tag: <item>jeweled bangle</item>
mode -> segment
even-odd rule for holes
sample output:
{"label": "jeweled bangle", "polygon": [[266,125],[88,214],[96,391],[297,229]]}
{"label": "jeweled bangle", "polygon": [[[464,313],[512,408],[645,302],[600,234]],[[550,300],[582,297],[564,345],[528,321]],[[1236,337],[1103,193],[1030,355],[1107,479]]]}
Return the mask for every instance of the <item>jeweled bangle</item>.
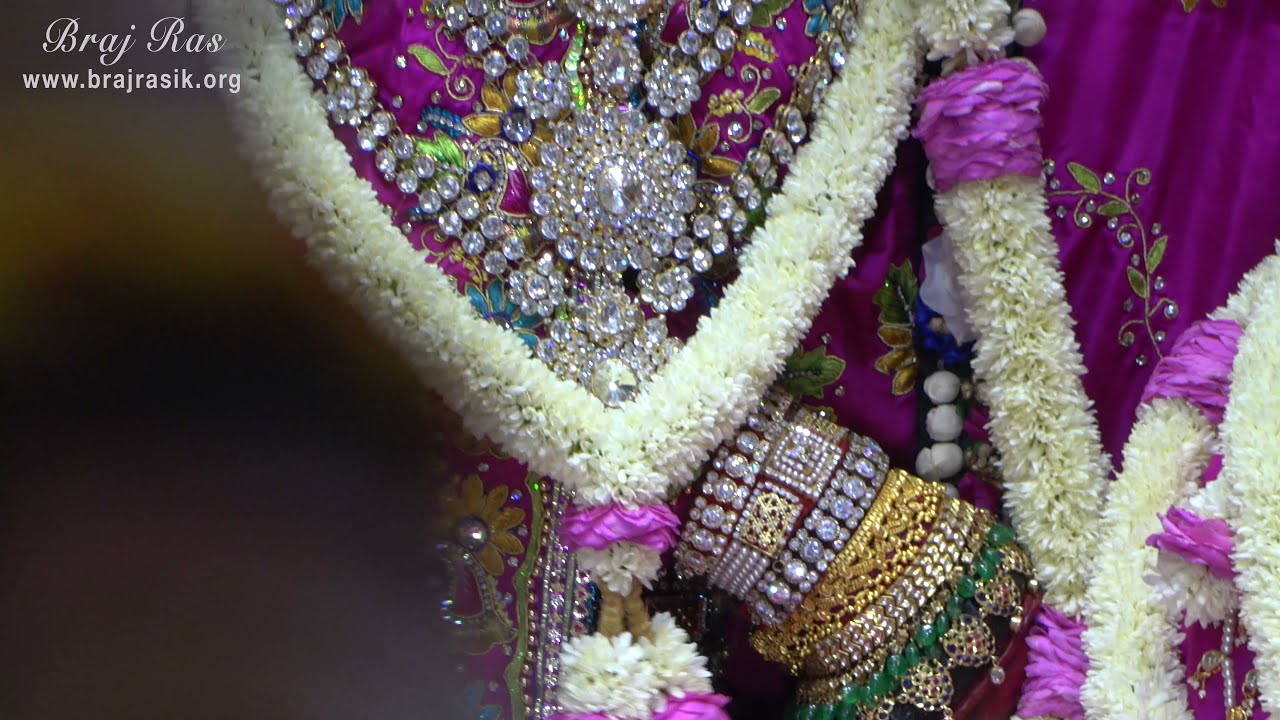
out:
{"label": "jeweled bangle", "polygon": [[[778,626],[760,628],[753,633],[751,642],[766,658],[785,664],[795,673],[803,672],[805,659],[813,653],[815,646],[850,625],[870,622],[872,605],[884,600],[897,580],[908,573],[927,546],[930,536],[948,532],[940,519],[951,505],[941,486],[896,469],[891,471],[847,546],[829,567],[825,577],[806,601],[803,612],[794,613]],[[922,577],[921,582],[931,583],[929,595],[937,583]],[[867,632],[878,633],[876,628],[868,627]]]}
{"label": "jeweled bangle", "polygon": [[792,407],[786,396],[770,395],[735,438],[720,447],[676,549],[677,565],[684,574],[706,574],[709,581],[748,603],[758,624],[776,625],[797,607],[823,576],[830,562],[841,552],[875,498],[888,468],[888,458],[876,443],[837,426],[821,414],[803,407]]}
{"label": "jeweled bangle", "polygon": [[1022,624],[1023,586],[1014,576],[1021,576],[1030,591],[1037,587],[1025,551],[1012,542],[1012,529],[995,524],[983,532],[989,518],[983,514],[968,539],[968,548],[978,548],[970,563],[961,566],[911,622],[914,632],[899,634],[893,643],[846,672],[826,677],[808,677],[800,683],[798,696],[801,704],[814,711],[799,717],[858,716],[889,717],[895,705],[912,705],[927,711],[942,711],[945,717],[955,686],[950,674],[955,668],[980,668],[989,665],[992,684],[1004,682],[1004,670],[997,664],[998,650],[996,637],[988,623],[988,617],[1009,618],[1010,631],[1017,632]]}
{"label": "jeweled bangle", "polygon": [[931,604],[944,604],[950,594],[948,588],[956,582],[979,550],[992,521],[989,514],[965,503],[947,499],[939,520],[910,570],[897,578],[892,585],[860,618],[814,645],[803,663],[802,672],[807,676],[820,677],[843,673],[851,677],[864,677],[883,663],[892,648],[901,646],[910,641],[914,619],[927,614]]}

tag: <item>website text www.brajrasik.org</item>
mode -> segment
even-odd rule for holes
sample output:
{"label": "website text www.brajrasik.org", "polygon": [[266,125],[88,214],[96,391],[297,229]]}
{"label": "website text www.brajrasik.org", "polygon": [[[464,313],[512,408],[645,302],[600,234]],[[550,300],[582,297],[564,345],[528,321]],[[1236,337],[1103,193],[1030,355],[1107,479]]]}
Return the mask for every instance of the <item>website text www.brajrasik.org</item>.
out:
{"label": "website text www.brajrasik.org", "polygon": [[164,72],[140,71],[123,67],[120,61],[132,50],[141,45],[148,53],[193,56],[216,53],[225,48],[226,40],[219,34],[207,35],[189,32],[184,17],[166,17],[155,21],[141,32],[142,40],[135,39],[133,32],[138,30],[138,24],[130,24],[125,32],[96,32],[82,26],[78,18],[62,17],[47,25],[42,49],[47,53],[66,53],[83,54],[96,61],[101,69],[89,68],[79,72],[40,72],[22,73],[24,88],[31,90],[108,90],[129,93],[154,90],[221,90],[235,94],[239,92],[241,79],[239,73],[202,73],[179,67]]}
{"label": "website text www.brajrasik.org", "polygon": [[182,68],[176,68],[171,71],[162,73],[126,70],[106,72],[89,69],[81,73],[23,73],[24,88],[34,90],[115,90],[130,93],[137,91],[162,90],[223,90],[236,95],[240,89],[240,77],[238,73],[209,73],[201,75]]}

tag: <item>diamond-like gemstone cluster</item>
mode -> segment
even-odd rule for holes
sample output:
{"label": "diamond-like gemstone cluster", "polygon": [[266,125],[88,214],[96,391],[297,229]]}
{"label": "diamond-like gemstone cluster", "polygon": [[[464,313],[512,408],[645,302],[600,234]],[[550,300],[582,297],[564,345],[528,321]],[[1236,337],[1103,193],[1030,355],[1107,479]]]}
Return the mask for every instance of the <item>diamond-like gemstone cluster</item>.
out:
{"label": "diamond-like gemstone cluster", "polygon": [[[684,8],[669,0],[552,0],[535,6],[487,0],[426,0],[424,21],[464,47],[468,62],[485,73],[485,99],[504,98],[490,131],[472,139],[462,119],[425,107],[415,135],[400,129],[365,70],[351,65],[328,7],[317,0],[276,0],[304,71],[318,83],[333,123],[355,128],[357,147],[373,155],[376,169],[393,188],[417,200],[401,221],[406,232],[423,223],[442,241],[455,242],[483,273],[500,280],[523,314],[544,320],[535,353],[562,377],[581,383],[609,406],[632,400],[679,345],[667,336],[666,315],[686,309],[698,278],[748,240],[750,214],[759,212],[807,134],[823,92],[857,33],[852,0],[837,0],[819,8],[818,52],[796,65],[792,97],[769,108],[773,123],[728,176],[706,177],[685,136],[675,137],[712,74],[732,74],[734,54],[756,42],[748,31],[757,0],[714,0]],[[502,201],[513,181],[530,189],[528,213],[510,210]],[[567,49],[560,58],[533,47],[546,45],[545,28],[552,28]],[[688,18],[673,41],[662,37],[677,6]],[[428,135],[446,133],[445,150]]]}

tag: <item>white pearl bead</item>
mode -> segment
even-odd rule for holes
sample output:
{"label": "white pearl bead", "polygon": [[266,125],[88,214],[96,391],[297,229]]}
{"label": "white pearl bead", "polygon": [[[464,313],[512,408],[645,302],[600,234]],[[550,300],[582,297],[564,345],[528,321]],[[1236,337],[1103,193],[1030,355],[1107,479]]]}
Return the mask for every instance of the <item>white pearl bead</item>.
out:
{"label": "white pearl bead", "polygon": [[940,480],[954,475],[959,472],[963,465],[963,454],[959,446],[954,443],[939,443],[929,447],[922,449],[916,458],[916,466],[917,472],[922,478],[930,480]]}
{"label": "white pearl bead", "polygon": [[1030,47],[1039,43],[1046,35],[1047,27],[1043,16],[1037,11],[1030,8],[1023,8],[1016,12],[1013,17],[1014,36],[1015,42],[1024,47]]}
{"label": "white pearl bead", "polygon": [[946,442],[954,440],[960,436],[963,423],[955,405],[949,404],[943,404],[933,408],[926,414],[926,429],[930,437],[935,441]]}
{"label": "white pearl bead", "polygon": [[950,371],[942,370],[932,374],[925,379],[923,386],[925,392],[930,401],[936,404],[953,402],[959,394],[960,382],[959,377]]}

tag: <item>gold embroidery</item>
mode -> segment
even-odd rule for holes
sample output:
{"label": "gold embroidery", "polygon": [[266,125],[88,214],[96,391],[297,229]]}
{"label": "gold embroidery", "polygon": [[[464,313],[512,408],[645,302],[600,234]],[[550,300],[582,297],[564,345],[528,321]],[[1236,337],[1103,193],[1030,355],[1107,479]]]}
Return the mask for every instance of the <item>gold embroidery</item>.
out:
{"label": "gold embroidery", "polygon": [[889,267],[883,284],[873,297],[873,302],[880,308],[878,336],[890,351],[877,359],[874,366],[876,371],[893,376],[892,393],[896,396],[904,395],[914,390],[918,373],[917,359],[913,344],[912,318],[919,285],[910,261],[905,259],[902,264]]}
{"label": "gold embroidery", "polygon": [[[1191,13],[1199,4],[1201,0],[1181,0],[1182,7],[1185,13]],[[1218,8],[1225,8],[1227,4],[1227,0],[1211,0],[1212,5]]]}
{"label": "gold embroidery", "polygon": [[[1063,188],[1063,180],[1054,176],[1055,164],[1048,160],[1045,165],[1050,198],[1075,198],[1075,206],[1070,211],[1074,224],[1086,230],[1102,220],[1114,234],[1119,245],[1130,251],[1125,269],[1126,279],[1134,296],[1140,300],[1139,316],[1125,320],[1117,331],[1117,339],[1123,347],[1131,347],[1138,340],[1135,331],[1144,333],[1157,358],[1163,357],[1161,346],[1166,340],[1166,333],[1152,324],[1159,319],[1172,320],[1179,312],[1178,305],[1171,298],[1158,296],[1166,284],[1157,272],[1165,256],[1169,240],[1158,222],[1147,224],[1136,209],[1141,200],[1139,189],[1150,185],[1153,176],[1148,168],[1138,168],[1129,172],[1120,187],[1115,187],[1120,181],[1113,172],[1098,173],[1078,163],[1067,162],[1067,169],[1077,188]],[[1135,309],[1133,298],[1127,298],[1122,307],[1127,314]],[[1068,207],[1059,205],[1054,212],[1058,218],[1066,218]],[[1145,354],[1139,354],[1136,363],[1144,366],[1148,360]]]}
{"label": "gold embroidery", "polygon": [[701,128],[697,128],[691,115],[684,115],[678,118],[673,129],[673,135],[699,159],[702,173],[712,177],[730,177],[739,167],[739,163],[730,158],[713,153],[721,138],[721,128],[718,122],[708,121]]}
{"label": "gold embroidery", "polygon": [[773,43],[760,32],[753,30],[748,30],[742,35],[737,44],[738,49],[748,56],[761,60],[768,64],[774,63],[777,58],[777,52]]}

